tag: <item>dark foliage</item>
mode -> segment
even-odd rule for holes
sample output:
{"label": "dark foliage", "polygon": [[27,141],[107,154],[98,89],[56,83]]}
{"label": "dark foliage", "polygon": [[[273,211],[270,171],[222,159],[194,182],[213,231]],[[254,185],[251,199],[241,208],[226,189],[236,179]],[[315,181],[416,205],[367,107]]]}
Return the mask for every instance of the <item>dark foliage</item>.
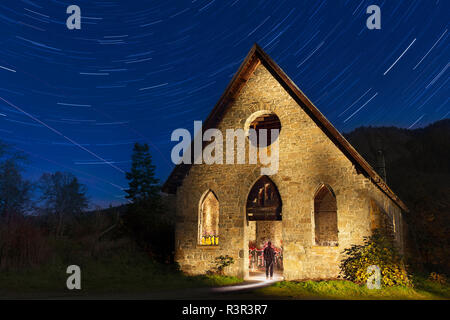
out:
{"label": "dark foliage", "polygon": [[148,144],[143,144],[135,143],[132,156],[132,164],[130,172],[126,172],[126,177],[129,182],[129,189],[126,190],[127,194],[126,198],[130,199],[134,202],[153,198],[158,195],[159,189],[158,184],[159,180],[155,178],[155,167],[152,163],[152,159],[150,154]]}
{"label": "dark foliage", "polygon": [[159,197],[138,202],[129,205],[127,210],[123,217],[124,228],[125,232],[137,242],[139,246],[145,250],[149,255],[160,261],[167,263],[173,262],[174,240],[174,222],[167,213],[166,207]]}
{"label": "dark foliage", "polygon": [[31,203],[30,198],[33,184],[22,177],[22,165],[26,158],[20,153],[13,153],[11,147],[5,144],[0,141],[0,217],[5,217],[14,214],[22,214],[28,211],[31,207]]}
{"label": "dark foliage", "polygon": [[66,222],[76,216],[81,214],[88,206],[88,201],[86,195],[86,190],[85,186],[79,183],[77,178],[70,173],[54,172],[56,173],[44,173],[39,181],[39,187],[42,193],[41,200],[44,204],[43,212],[45,213],[54,231],[55,235],[60,236],[64,235]]}
{"label": "dark foliage", "polygon": [[409,208],[411,212],[404,215],[408,228],[409,263],[428,272],[432,271],[450,274],[450,131],[450,120],[446,119],[435,123],[424,128],[413,130],[401,129],[393,127],[365,128],[359,128],[346,135],[347,139],[370,164],[375,167],[377,150],[383,149],[385,155],[388,185],[399,195]]}
{"label": "dark foliage", "polygon": [[173,262],[174,240],[174,222],[168,210],[166,203],[160,195],[160,187],[157,185],[159,181],[155,176],[155,167],[152,163],[148,145],[136,143],[133,150],[131,171],[126,173],[126,177],[129,181],[128,198],[134,201],[128,207],[123,217],[123,230],[130,236],[135,239],[139,246],[143,248],[148,254],[163,262]]}
{"label": "dark foliage", "polygon": [[6,217],[0,218],[0,270],[18,269],[36,266],[46,262],[50,254],[48,239],[40,226],[33,221],[32,217],[28,217],[17,214]]}

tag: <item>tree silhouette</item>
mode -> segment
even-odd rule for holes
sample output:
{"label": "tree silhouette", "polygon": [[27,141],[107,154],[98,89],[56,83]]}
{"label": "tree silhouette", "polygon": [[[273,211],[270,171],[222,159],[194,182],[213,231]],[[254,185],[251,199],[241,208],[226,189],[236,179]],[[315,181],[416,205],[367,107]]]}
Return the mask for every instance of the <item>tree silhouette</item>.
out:
{"label": "tree silhouette", "polygon": [[86,195],[86,190],[85,186],[79,183],[77,178],[70,173],[56,172],[54,174],[48,173],[44,173],[39,180],[39,187],[42,193],[41,201],[44,201],[45,208],[45,212],[51,216],[56,218],[55,227],[55,234],[58,236],[62,236],[64,232],[64,228],[67,217],[82,213],[88,206],[88,201]]}
{"label": "tree silhouette", "polygon": [[21,153],[11,153],[8,145],[4,144],[0,141],[0,217],[9,217],[13,215],[19,215],[25,213],[31,206],[31,201],[30,199],[32,187],[32,183],[27,180],[23,179],[21,172],[22,171],[21,162],[27,159]]}
{"label": "tree silhouette", "polygon": [[149,148],[147,144],[143,144],[135,143],[132,156],[132,164],[130,172],[126,172],[126,177],[129,181],[129,189],[125,190],[127,194],[126,198],[130,199],[134,202],[138,202],[142,200],[146,200],[154,198],[157,196],[159,189],[158,185],[159,181],[155,176],[155,167],[152,163],[152,158],[149,152]]}

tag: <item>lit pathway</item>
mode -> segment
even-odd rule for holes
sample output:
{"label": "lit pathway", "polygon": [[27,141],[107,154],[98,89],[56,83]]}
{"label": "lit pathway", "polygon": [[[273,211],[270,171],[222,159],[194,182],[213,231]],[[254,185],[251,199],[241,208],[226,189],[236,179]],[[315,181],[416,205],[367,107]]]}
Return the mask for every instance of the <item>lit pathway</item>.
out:
{"label": "lit pathway", "polygon": [[108,298],[112,299],[116,298],[121,299],[151,299],[162,300],[166,299],[183,300],[218,300],[227,299],[231,300],[272,299],[276,299],[280,297],[263,296],[254,293],[254,290],[269,286],[284,279],[280,276],[275,274],[272,280],[265,280],[265,274],[259,273],[252,273],[244,282],[239,284],[220,287],[208,288],[194,288],[174,290],[165,290],[157,291],[145,294],[125,296],[120,294],[116,297],[110,295]]}
{"label": "lit pathway", "polygon": [[280,275],[274,274],[273,280],[266,280],[265,275],[263,274],[258,274],[256,275],[252,275],[242,284],[228,286],[212,288],[211,291],[215,293],[227,293],[251,290],[257,289],[272,285],[273,283],[284,280]]}

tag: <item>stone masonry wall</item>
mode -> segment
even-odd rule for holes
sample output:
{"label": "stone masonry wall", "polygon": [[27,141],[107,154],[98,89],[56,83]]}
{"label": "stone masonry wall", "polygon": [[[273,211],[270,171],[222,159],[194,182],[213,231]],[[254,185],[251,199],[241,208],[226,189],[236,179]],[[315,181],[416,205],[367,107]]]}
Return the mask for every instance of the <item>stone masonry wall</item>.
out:
{"label": "stone masonry wall", "polygon": [[[315,238],[316,244],[321,243],[326,243],[329,245],[334,245],[338,243],[338,236],[336,232],[337,228],[337,216],[335,212],[321,212],[315,214],[314,218],[316,223],[315,234]],[[318,224],[318,218],[321,221]]]}
{"label": "stone masonry wall", "polygon": [[[244,129],[246,120],[255,112],[265,110],[273,112],[279,117],[282,127],[279,137],[279,171],[270,177],[277,187],[282,201],[282,235],[284,255],[284,269],[283,276],[287,279],[304,279],[335,278],[339,272],[339,263],[343,249],[353,244],[362,243],[363,237],[371,234],[370,200],[374,201],[396,221],[398,242],[402,240],[401,229],[401,213],[399,208],[371,182],[361,174],[357,173],[352,163],[333,143],[306,113],[283,88],[263,65],[259,65],[234,102],[231,103],[222,120],[217,126],[225,135],[226,129]],[[191,274],[202,274],[213,266],[214,258],[220,255],[231,255],[236,262],[225,270],[227,274],[244,277],[248,274],[248,251],[249,229],[245,209],[248,194],[252,186],[260,176],[260,165],[201,164],[193,165],[177,191],[176,260],[184,271]],[[323,183],[329,185],[336,196],[337,206],[338,246],[315,246],[314,203],[314,194]],[[199,205],[202,196],[207,190],[213,190],[219,201],[219,230],[220,244],[215,247],[198,245],[198,233]],[[248,155],[248,143],[245,151]]]}
{"label": "stone masonry wall", "polygon": [[271,241],[273,246],[280,248],[282,244],[282,221],[256,221],[256,244],[259,248],[263,248],[265,244],[269,241]]}

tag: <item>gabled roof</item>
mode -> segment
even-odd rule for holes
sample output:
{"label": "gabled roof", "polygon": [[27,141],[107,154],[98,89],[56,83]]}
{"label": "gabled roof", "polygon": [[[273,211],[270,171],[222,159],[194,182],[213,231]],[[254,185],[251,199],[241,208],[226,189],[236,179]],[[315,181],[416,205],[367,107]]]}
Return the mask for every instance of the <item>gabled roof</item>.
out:
{"label": "gabled roof", "polygon": [[[203,132],[208,129],[214,127],[221,119],[228,105],[232,102],[260,63],[262,64],[311,118],[323,131],[328,137],[347,157],[355,166],[358,171],[366,176],[404,211],[409,211],[406,206],[392,190],[388,187],[384,181],[368,163],[314,105],[276,63],[255,43],[217,103],[203,124]],[[187,164],[179,164],[174,169],[163,186],[163,192],[175,194],[177,189],[181,184],[183,179],[188,172],[191,165]]]}

